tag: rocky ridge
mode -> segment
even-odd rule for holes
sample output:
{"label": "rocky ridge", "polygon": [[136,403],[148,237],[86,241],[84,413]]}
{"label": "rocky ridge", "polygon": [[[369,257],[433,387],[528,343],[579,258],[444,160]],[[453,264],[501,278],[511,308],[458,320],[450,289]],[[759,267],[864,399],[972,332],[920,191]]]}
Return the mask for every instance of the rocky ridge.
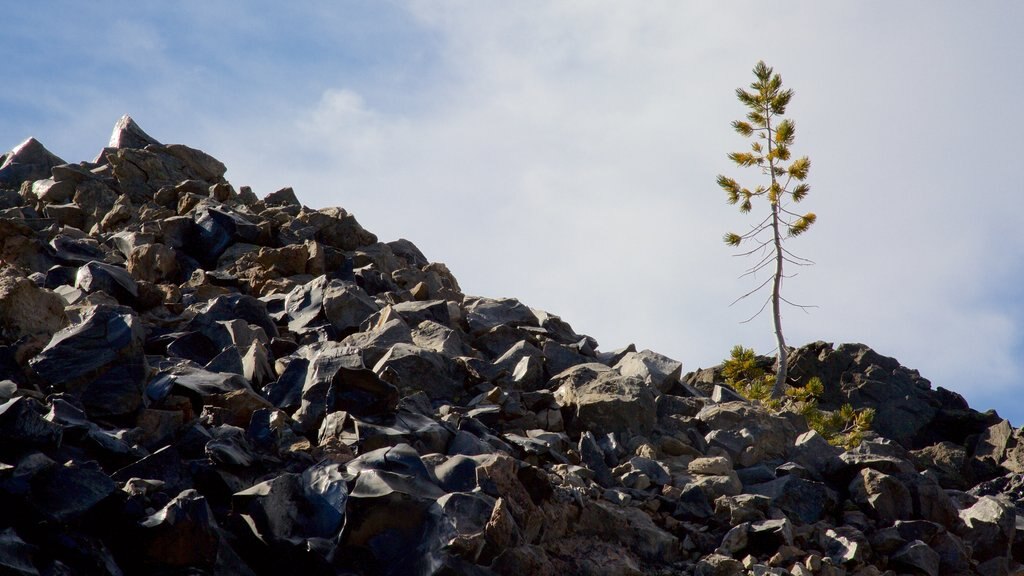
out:
{"label": "rocky ridge", "polygon": [[955,394],[863,345],[814,343],[794,351],[791,372],[800,384],[817,375],[826,384],[825,409],[845,403],[877,409],[874,434],[854,450],[835,449],[797,417],[772,415],[729,391],[716,368],[683,374],[681,363],[649,350],[605,351],[562,319],[513,299],[466,296],[445,264],[431,262],[408,240],[381,242],[342,208],[309,209],[287,188],[261,197],[224,179],[225,165],[198,149],[158,143],[127,116],[117,122],[109,144],[93,162],[66,163],[31,138],[0,159],[0,571],[13,574],[410,574],[983,575],[1024,574],[1024,434],[993,412],[978,413]]}

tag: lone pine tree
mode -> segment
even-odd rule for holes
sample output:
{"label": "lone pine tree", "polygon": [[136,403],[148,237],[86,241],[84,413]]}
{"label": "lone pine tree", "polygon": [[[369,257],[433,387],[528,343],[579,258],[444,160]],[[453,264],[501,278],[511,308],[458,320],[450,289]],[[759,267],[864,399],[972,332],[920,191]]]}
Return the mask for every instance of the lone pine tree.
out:
{"label": "lone pine tree", "polygon": [[788,369],[788,352],[782,330],[780,306],[782,302],[794,305],[781,296],[785,264],[806,265],[812,262],[794,255],[783,246],[785,238],[799,235],[807,231],[817,218],[814,213],[798,214],[786,208],[791,203],[798,203],[806,197],[810,188],[805,182],[810,166],[809,158],[804,156],[791,161],[790,148],[794,140],[795,124],[782,116],[793,95],[793,90],[782,88],[782,77],[761,61],[752,69],[756,79],[750,86],[750,92],[739,87],[736,91],[737,99],[749,109],[745,120],[731,123],[736,132],[753,140],[750,152],[732,152],[727,156],[739,166],[759,168],[766,180],[752,189],[740,186],[734,179],[719,174],[718,185],[726,192],[729,204],[738,205],[742,213],[751,212],[755,198],[765,198],[770,208],[769,214],[744,234],[727,233],[723,239],[731,246],[754,245],[739,255],[759,257],[758,262],[743,274],[754,276],[766,267],[774,270],[768,279],[736,300],[741,300],[771,285],[771,293],[754,318],[771,303],[778,351],[775,368],[776,374],[772,396],[778,398],[784,394]]}

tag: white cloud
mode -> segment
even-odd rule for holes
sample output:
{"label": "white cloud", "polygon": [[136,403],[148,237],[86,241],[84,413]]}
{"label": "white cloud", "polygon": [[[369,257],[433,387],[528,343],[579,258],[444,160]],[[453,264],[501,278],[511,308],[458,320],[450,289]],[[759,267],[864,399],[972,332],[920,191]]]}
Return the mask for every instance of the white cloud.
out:
{"label": "white cloud", "polygon": [[[432,259],[446,261],[469,293],[513,296],[557,314],[612,349],[632,341],[683,360],[688,370],[716,363],[738,342],[768,353],[774,345],[767,315],[739,325],[758,308],[755,299],[727,305],[754,284],[737,278],[750,263],[731,258],[720,236],[752,222],[725,203],[713,180],[722,171],[748,181],[757,177],[730,166],[724,155],[746,145],[728,126],[744,113],[732,90],[751,81],[749,70],[759,58],[773,64],[797,94],[789,109],[798,126],[796,151],[813,159],[807,209],[819,213],[818,227],[790,247],[819,263],[785,285],[793,300],[820,305],[808,314],[789,309],[784,317],[788,340],[793,346],[817,339],[864,342],[973,400],[1010,391],[1021,368],[1020,306],[1008,306],[1022,273],[1021,187],[1014,154],[1021,122],[1014,113],[1024,71],[1014,22],[1022,11],[939,3],[928,7],[876,2],[849,4],[787,3],[755,20],[748,16],[753,3],[534,1],[509,3],[415,0],[405,4],[423,45],[355,71],[332,61],[347,52],[327,49],[355,29],[339,28],[339,39],[318,35],[330,57],[296,53],[294,62],[317,72],[302,84],[279,67],[289,59],[249,61],[244,48],[209,43],[210,69],[190,75],[172,35],[143,43],[144,21],[123,39],[158,64],[141,93],[148,110],[171,135],[139,118],[154,137],[202,147],[229,165],[229,179],[263,194],[290,184],[308,205],[342,205],[385,240],[407,236]],[[107,127],[122,111],[122,99],[104,105],[101,91],[88,99]],[[295,31],[308,36],[348,21],[338,8],[335,20]],[[217,61],[230,64],[232,82],[214,83]],[[242,15],[241,43],[262,20]],[[188,137],[186,112],[203,126]],[[277,73],[289,81],[267,82]]]}

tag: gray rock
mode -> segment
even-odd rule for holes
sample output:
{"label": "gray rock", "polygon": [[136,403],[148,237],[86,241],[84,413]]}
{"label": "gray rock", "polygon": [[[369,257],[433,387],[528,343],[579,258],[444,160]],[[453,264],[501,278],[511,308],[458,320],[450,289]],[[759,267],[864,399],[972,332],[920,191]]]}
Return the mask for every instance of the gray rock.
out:
{"label": "gray rock", "polygon": [[397,387],[404,396],[421,390],[432,400],[457,399],[464,395],[464,385],[452,360],[436,352],[413,345],[400,343],[393,345],[374,367],[373,371],[386,381]]}
{"label": "gray rock", "polygon": [[964,529],[957,533],[974,548],[974,560],[983,561],[998,557],[1006,557],[1014,541],[1016,529],[1016,513],[1013,507],[1002,500],[989,496],[982,496],[970,507],[960,511],[960,518],[963,522]]}
{"label": "gray rock", "polygon": [[871,554],[870,545],[862,532],[850,526],[842,526],[828,529],[821,535],[819,544],[828,558],[836,565],[850,565],[855,566],[865,563]]}
{"label": "gray rock", "polygon": [[487,331],[501,325],[516,326],[538,326],[537,317],[531,309],[515,299],[510,298],[496,299],[477,297],[467,297],[464,306],[465,318],[471,332],[477,334]]}
{"label": "gray rock", "polygon": [[772,415],[764,410],[744,402],[726,402],[706,406],[696,415],[697,419],[703,422],[713,431],[717,431],[712,439],[719,439],[721,447],[735,452],[729,454],[739,466],[752,466],[764,460],[784,457],[796,437],[796,432],[792,424],[784,418]]}
{"label": "gray rock", "polygon": [[399,240],[388,242],[387,244],[395,255],[405,260],[407,265],[414,268],[420,269],[428,265],[430,262],[413,242],[406,239],[399,239]]}
{"label": "gray rock", "polygon": [[29,505],[46,518],[58,522],[68,522],[81,517],[93,509],[101,502],[115,492],[116,487],[113,481],[97,467],[73,464],[65,465],[53,463],[35,473],[30,480],[31,491],[28,500]]}
{"label": "gray rock", "polygon": [[555,388],[556,401],[563,407],[563,415],[569,414],[566,423],[569,429],[579,431],[591,430],[605,433],[648,434],[653,430],[656,422],[655,391],[637,377],[626,377],[602,364],[590,363],[573,367],[552,379],[551,386]]}
{"label": "gray rock", "polygon": [[913,513],[913,507],[910,493],[906,486],[895,477],[865,467],[851,482],[849,488],[851,499],[855,502],[864,510],[880,521],[886,523],[910,519]]}
{"label": "gray rock", "polygon": [[638,376],[662,393],[668,392],[680,379],[682,364],[665,356],[649,350],[644,350],[638,353],[634,352],[627,353],[615,364],[615,368],[625,376]]}
{"label": "gray rock", "polygon": [[291,187],[286,187],[268,194],[263,199],[263,203],[268,206],[302,206]]}
{"label": "gray rock", "polygon": [[186,247],[190,255],[211,268],[215,267],[218,259],[232,243],[239,242],[254,243],[259,240],[260,233],[258,227],[237,212],[226,207],[206,206],[196,210],[194,215],[195,225],[192,238],[188,240]]}
{"label": "gray rock", "polygon": [[747,492],[771,498],[773,504],[785,512],[787,516],[794,520],[809,524],[821,520],[837,508],[839,504],[839,499],[836,491],[823,483],[802,479],[796,476],[784,476],[770,482],[744,487]]}
{"label": "gray rock", "polygon": [[337,280],[331,280],[323,290],[322,303],[324,315],[341,338],[351,333],[358,331],[360,324],[379,309],[375,301],[363,290],[354,283]]}
{"label": "gray rock", "polygon": [[304,209],[296,218],[296,222],[311,227],[315,232],[315,239],[325,245],[345,251],[352,251],[376,243],[376,236],[362,228],[353,216],[341,208],[333,207],[314,211]]}

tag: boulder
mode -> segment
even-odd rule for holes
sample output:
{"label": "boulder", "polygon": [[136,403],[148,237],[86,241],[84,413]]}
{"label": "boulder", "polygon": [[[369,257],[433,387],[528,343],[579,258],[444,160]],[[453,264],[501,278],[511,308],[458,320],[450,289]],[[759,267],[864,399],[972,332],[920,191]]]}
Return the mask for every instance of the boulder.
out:
{"label": "boulder", "polygon": [[640,352],[627,352],[614,366],[623,376],[637,376],[641,378],[649,385],[655,388],[662,393],[668,392],[680,379],[682,364],[665,356],[649,350],[644,350]]}
{"label": "boulder", "polygon": [[615,433],[647,435],[653,430],[656,423],[655,391],[638,377],[626,377],[602,364],[590,363],[576,366],[554,377],[550,384],[555,390],[555,399],[562,408],[568,429],[578,432],[589,430],[605,433]]}
{"label": "boulder", "polygon": [[964,540],[973,547],[973,558],[981,562],[994,558],[1007,557],[1015,539],[1017,516],[1013,506],[1006,502],[992,496],[982,496],[971,506],[959,512],[964,527],[958,532]]}
{"label": "boulder", "polygon": [[53,335],[69,323],[64,310],[64,304],[60,297],[46,289],[38,288],[32,281],[22,276],[11,266],[3,266],[0,270],[0,340],[10,342],[26,337],[48,342]]}
{"label": "boulder", "polygon": [[89,414],[95,417],[129,414],[141,406],[148,371],[144,348],[144,330],[141,320],[133,314],[111,306],[101,305],[87,308],[83,311],[81,321],[57,332],[43,350],[30,361],[30,367],[55,391],[64,391],[81,401]]}

